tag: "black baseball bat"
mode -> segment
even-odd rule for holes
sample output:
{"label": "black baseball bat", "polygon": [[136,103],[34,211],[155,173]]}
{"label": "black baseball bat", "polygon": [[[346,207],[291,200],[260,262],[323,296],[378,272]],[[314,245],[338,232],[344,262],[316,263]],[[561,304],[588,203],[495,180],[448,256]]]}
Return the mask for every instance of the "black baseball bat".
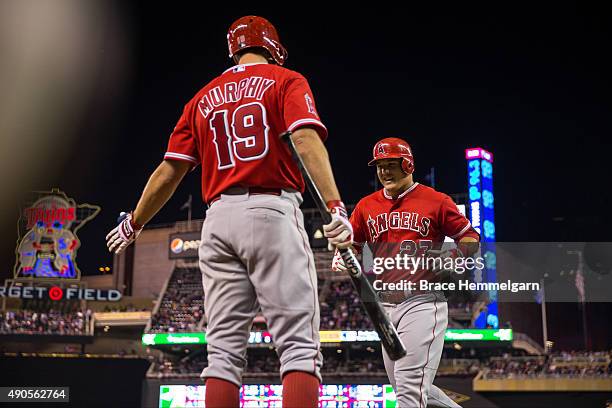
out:
{"label": "black baseball bat", "polygon": [[[406,355],[406,350],[395,328],[390,321],[371,284],[363,273],[360,265],[352,250],[350,249],[338,249],[348,270],[352,283],[360,297],[362,304],[374,326],[374,328],[378,334],[382,344],[390,358],[395,361]],[[297,151],[291,137],[291,132],[287,131],[280,136],[287,144],[303,176],[306,186],[314,199],[325,224],[331,223],[332,217],[320,193]]]}

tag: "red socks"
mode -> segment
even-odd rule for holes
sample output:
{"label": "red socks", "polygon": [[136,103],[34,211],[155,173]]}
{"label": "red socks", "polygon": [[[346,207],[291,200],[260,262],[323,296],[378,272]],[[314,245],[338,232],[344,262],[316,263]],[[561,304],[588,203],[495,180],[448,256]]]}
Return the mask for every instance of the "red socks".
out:
{"label": "red socks", "polygon": [[317,377],[309,373],[298,371],[292,371],[285,375],[283,379],[283,400],[282,404],[283,408],[318,408],[319,388],[319,381]]}
{"label": "red socks", "polygon": [[228,408],[239,407],[239,387],[231,382],[217,378],[211,377],[206,379],[205,402],[207,408]]}
{"label": "red socks", "polygon": [[[285,375],[283,379],[283,408],[317,408],[319,395],[319,381],[317,377],[309,373],[297,371],[293,371]],[[207,408],[228,408],[239,407],[239,387],[228,381],[212,377],[206,379],[205,403]]]}

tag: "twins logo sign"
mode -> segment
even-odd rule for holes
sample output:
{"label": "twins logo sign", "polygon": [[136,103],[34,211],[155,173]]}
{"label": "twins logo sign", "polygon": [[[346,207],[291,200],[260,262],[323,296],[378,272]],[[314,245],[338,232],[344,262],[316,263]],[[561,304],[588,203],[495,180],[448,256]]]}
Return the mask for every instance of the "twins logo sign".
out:
{"label": "twins logo sign", "polygon": [[31,205],[26,205],[22,212],[18,225],[19,236],[16,251],[16,262],[14,270],[14,278],[20,278],[29,277],[41,279],[68,279],[79,280],[80,272],[76,264],[76,255],[80,242],[76,234],[81,227],[100,212],[100,207],[85,204],[77,205],[74,200],[69,198],[62,192],[54,188],[51,192],[37,194]]}
{"label": "twins logo sign", "polygon": [[188,232],[186,233],[174,233],[169,236],[169,259],[198,258],[198,251],[200,244],[200,232]]}

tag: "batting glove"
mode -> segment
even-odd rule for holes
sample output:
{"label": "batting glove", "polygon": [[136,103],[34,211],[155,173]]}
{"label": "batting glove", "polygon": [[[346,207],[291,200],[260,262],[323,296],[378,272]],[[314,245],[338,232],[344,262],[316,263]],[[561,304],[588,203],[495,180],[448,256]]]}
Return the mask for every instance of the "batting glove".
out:
{"label": "batting glove", "polygon": [[118,219],[119,225],[109,232],[106,237],[109,252],[115,252],[115,254],[120,254],[123,250],[137,239],[143,228],[143,226],[139,225],[134,222],[132,213],[121,212]]}
{"label": "batting glove", "polygon": [[353,239],[353,228],[348,218],[346,209],[344,203],[339,200],[334,200],[327,203],[327,205],[332,217],[330,224],[323,225],[324,236],[328,239],[328,249],[332,250],[335,248],[347,248],[351,246]]}
{"label": "batting glove", "polygon": [[[429,270],[433,273],[438,277],[446,277],[454,272],[454,268],[445,267],[450,264],[454,266],[454,259],[460,258],[464,257],[461,251],[457,248],[447,248],[438,250],[432,249],[428,250],[426,254],[428,258],[438,258],[441,260],[429,261],[428,260],[428,264],[433,264]],[[452,262],[448,261],[452,259]]]}
{"label": "batting glove", "polygon": [[347,271],[348,268],[347,268],[341,255],[339,251],[336,248],[335,253],[332,261],[332,265],[331,267],[332,271],[336,272],[343,271],[341,272]]}

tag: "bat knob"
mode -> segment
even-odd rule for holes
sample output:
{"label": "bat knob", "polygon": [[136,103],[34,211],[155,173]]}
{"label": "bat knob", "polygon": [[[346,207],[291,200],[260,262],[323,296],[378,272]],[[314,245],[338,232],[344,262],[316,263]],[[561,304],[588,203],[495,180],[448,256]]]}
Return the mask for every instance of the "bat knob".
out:
{"label": "bat knob", "polygon": [[119,217],[117,219],[117,223],[121,223],[128,215],[129,214],[125,212],[121,212]]}

